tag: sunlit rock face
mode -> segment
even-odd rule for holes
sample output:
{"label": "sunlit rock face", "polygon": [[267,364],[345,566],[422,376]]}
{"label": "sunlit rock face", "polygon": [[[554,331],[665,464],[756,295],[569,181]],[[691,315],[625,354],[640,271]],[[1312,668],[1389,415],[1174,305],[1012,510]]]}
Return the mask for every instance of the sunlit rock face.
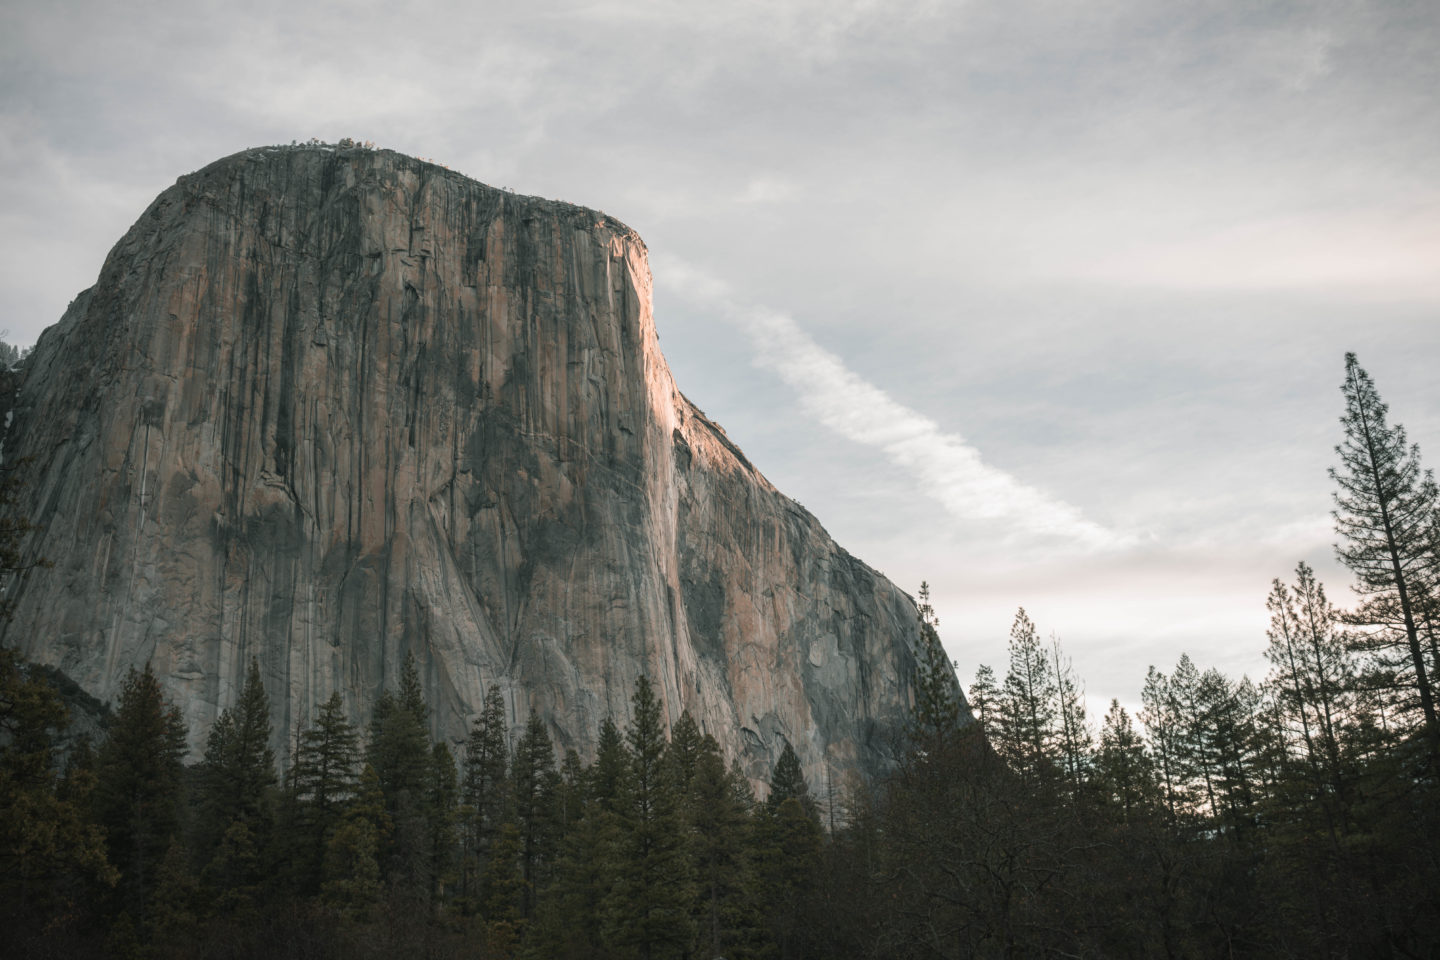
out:
{"label": "sunlit rock face", "polygon": [[657,345],[645,244],[628,227],[594,210],[495,190],[434,165],[389,152],[309,146],[245,151],[183,178],[159,197],[111,252],[98,279],[41,338],[13,398],[4,461],[25,457],[26,506],[37,525],[27,555],[52,560],[8,587],[19,605],[4,640],[67,672],[98,697],[113,698],[127,668],[151,662],[189,722],[192,749],[235,696],[250,657],[260,660],[281,752],[335,689],[361,723],[410,652],[418,662],[439,736],[462,738],[490,683],[504,688],[513,724],[538,709],[559,746],[588,755],[602,718],[625,722],[636,677],[649,674],[672,722],[686,709],[758,780],[789,741],[817,790],[850,769],[872,774],[886,766],[912,698],[917,611],[907,595],[836,545],[808,512],[772,487],[723,433],[678,391]]}

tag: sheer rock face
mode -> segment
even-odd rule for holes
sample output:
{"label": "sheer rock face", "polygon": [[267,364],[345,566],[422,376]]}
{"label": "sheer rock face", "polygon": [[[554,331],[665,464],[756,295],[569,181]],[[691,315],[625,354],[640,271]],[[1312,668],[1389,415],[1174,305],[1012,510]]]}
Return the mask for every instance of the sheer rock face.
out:
{"label": "sheer rock face", "polygon": [[433,165],[388,152],[310,147],[247,150],[180,180],[156,200],[110,254],[98,280],[39,341],[14,400],[3,456],[25,457],[26,505],[37,526],[26,551],[54,562],[10,586],[19,607],[4,637],[32,658],[60,667],[101,699],[114,697],[127,668],[150,661],[189,721],[193,748],[236,694],[251,656],[263,667],[280,749],[337,688],[359,722],[412,652],[432,703],[436,733],[460,739],[492,682],[506,690],[513,724],[536,708],[560,746],[590,754],[594,732],[607,714],[623,724],[636,677],[650,675],[673,723],[685,708],[758,780],[790,741],[816,790],[847,770],[881,770],[912,699],[917,611],[908,596],[836,545],[809,513],[773,488],[716,426],[678,392],[657,345],[645,246],[631,229],[596,211],[492,189]]}

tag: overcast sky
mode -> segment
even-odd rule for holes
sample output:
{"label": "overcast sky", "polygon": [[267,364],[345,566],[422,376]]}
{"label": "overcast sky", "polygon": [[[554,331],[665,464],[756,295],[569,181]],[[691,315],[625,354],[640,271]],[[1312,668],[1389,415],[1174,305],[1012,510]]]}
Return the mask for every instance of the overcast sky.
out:
{"label": "overcast sky", "polygon": [[1134,704],[1148,664],[1169,670],[1181,652],[1237,675],[1263,676],[1268,583],[1307,559],[1340,599],[1347,579],[1331,560],[1330,492],[1344,352],[1353,349],[1432,466],[1440,461],[1440,10],[1436,2],[852,2],[848,0],[546,3],[85,2],[10,0],[0,12],[0,324],[28,344],[96,277],[106,251],[174,178],[247,146],[349,136],[438,161],[486,183],[598,207],[639,229],[651,252],[661,344],[683,391],[724,427],[775,484],[811,509],[841,544],[909,590],[931,581],[946,643],[967,686],[982,661],[1004,673],[1006,636],[1017,606],[1060,637],[1086,683],[1093,716],[1114,696]]}

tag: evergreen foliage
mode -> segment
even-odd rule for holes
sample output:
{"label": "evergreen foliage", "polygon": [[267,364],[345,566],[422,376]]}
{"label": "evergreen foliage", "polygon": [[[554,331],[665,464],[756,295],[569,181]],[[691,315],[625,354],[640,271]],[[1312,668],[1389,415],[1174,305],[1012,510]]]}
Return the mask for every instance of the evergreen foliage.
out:
{"label": "evergreen foliage", "polygon": [[937,631],[939,622],[931,605],[928,583],[922,582],[919,592],[919,647],[916,653],[918,668],[916,679],[916,704],[911,720],[913,741],[923,746],[938,737],[945,737],[961,723],[961,702],[953,664],[945,652]]}
{"label": "evergreen foliage", "polygon": [[534,915],[534,892],[550,865],[554,855],[554,842],[557,831],[556,805],[560,783],[555,767],[553,744],[537,712],[532,708],[523,734],[516,745],[510,778],[514,790],[513,823],[517,830],[522,881],[521,916],[528,921]]}
{"label": "evergreen foliage", "polygon": [[1121,823],[1129,823],[1133,817],[1145,812],[1157,795],[1153,763],[1143,740],[1125,709],[1113,699],[1101,728],[1099,747],[1094,759],[1094,780],[1100,791],[1102,800],[1116,811]]}
{"label": "evergreen foliage", "polygon": [[968,691],[968,704],[973,715],[985,731],[992,732],[998,719],[996,713],[999,696],[999,691],[993,669],[987,665],[981,663],[976,671],[974,679]]}
{"label": "evergreen foliage", "polygon": [[118,906],[141,931],[148,929],[152,895],[158,880],[158,867],[179,830],[182,807],[182,762],[185,752],[185,728],[178,710],[167,702],[148,663],[143,671],[128,671],[108,735],[99,752],[93,802],[95,822],[104,830],[112,862],[120,872]]}
{"label": "evergreen foliage", "polygon": [[474,722],[466,744],[466,754],[461,784],[461,804],[458,815],[462,846],[460,870],[461,911],[470,912],[478,895],[480,875],[484,868],[490,845],[508,816],[509,792],[507,774],[509,766],[506,713],[502,691],[497,684],[488,687],[481,712]]}
{"label": "evergreen foliage", "polygon": [[[1388,686],[1414,691],[1395,702],[1404,714],[1416,713],[1415,725],[1422,730],[1433,763],[1440,763],[1440,727],[1431,676],[1436,666],[1436,633],[1440,623],[1428,624],[1426,618],[1436,607],[1437,577],[1435,543],[1440,494],[1431,472],[1421,467],[1418,445],[1408,444],[1404,428],[1387,424],[1388,407],[1380,398],[1373,382],[1352,353],[1347,355],[1343,391],[1346,407],[1341,420],[1345,439],[1335,448],[1341,464],[1329,472],[1336,485],[1334,520],[1341,540],[1336,545],[1336,555],[1355,575],[1354,589],[1363,601],[1349,619],[1370,629],[1356,640],[1376,658],[1377,676],[1388,677]],[[1430,660],[1427,664],[1420,631],[1426,626]]]}
{"label": "evergreen foliage", "polygon": [[432,751],[428,731],[428,711],[413,657],[407,654],[402,667],[398,695],[386,690],[377,702],[365,761],[376,776],[389,829],[380,831],[380,861],[382,873],[395,895],[411,903],[428,904],[435,877],[432,842],[434,826],[427,798],[431,784]]}
{"label": "evergreen foliage", "polygon": [[787,799],[796,799],[806,810],[814,808],[809,795],[809,788],[799,761],[790,743],[786,740],[780,756],[774,766],[769,783],[769,792],[766,805],[772,809],[776,808]]}
{"label": "evergreen foliage", "polygon": [[1058,688],[1050,660],[1040,641],[1036,627],[1022,608],[1018,612],[1011,629],[1009,645],[1009,667],[1000,693],[997,712],[999,720],[995,738],[995,749],[1024,777],[1033,781],[1051,777],[1054,770],[1054,746],[1056,738]]}
{"label": "evergreen foliage", "polygon": [[66,710],[53,688],[41,679],[27,675],[16,652],[0,647],[0,923],[15,943],[41,932],[37,917],[61,917],[73,922],[85,908],[80,896],[89,886],[112,887],[119,876],[107,858],[103,830],[89,818],[88,801],[95,777],[82,757],[63,778],[58,765],[55,740],[67,723]]}
{"label": "evergreen foliage", "polygon": [[198,780],[198,845],[205,876],[224,902],[240,904],[249,900],[261,881],[262,865],[257,839],[270,835],[272,788],[276,782],[274,754],[269,745],[271,730],[268,704],[257,661],[252,658],[235,707],[225,709],[211,729]]}
{"label": "evergreen foliage", "polygon": [[332,835],[344,818],[349,805],[356,797],[359,756],[358,732],[346,717],[341,696],[337,690],[323,705],[314,726],[303,733],[291,767],[287,794],[286,849],[296,883],[303,892],[314,894],[320,887],[326,848]]}
{"label": "evergreen foliage", "polygon": [[682,810],[674,772],[667,760],[662,706],[655,697],[648,677],[640,676],[632,700],[632,719],[626,731],[629,765],[627,788],[618,806],[619,854],[614,888],[605,906],[604,940],[615,949],[647,960],[682,955],[693,940],[693,869],[683,829]]}

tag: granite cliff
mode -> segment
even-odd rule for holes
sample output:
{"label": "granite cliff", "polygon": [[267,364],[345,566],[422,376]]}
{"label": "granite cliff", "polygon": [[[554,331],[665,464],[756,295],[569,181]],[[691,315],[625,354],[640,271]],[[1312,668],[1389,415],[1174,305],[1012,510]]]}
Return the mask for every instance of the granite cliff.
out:
{"label": "granite cliff", "polygon": [[656,342],[645,245],[631,229],[595,210],[494,190],[446,169],[387,151],[308,146],[246,150],[181,179],[158,197],[110,253],[97,280],[40,339],[10,400],[2,454],[9,464],[23,457],[24,508],[36,526],[25,552],[54,561],[6,586],[17,607],[3,639],[108,700],[129,666],[151,662],[190,723],[193,747],[234,695],[249,657],[258,657],[272,700],[278,747],[337,688],[361,721],[409,651],[417,658],[440,735],[461,738],[489,683],[502,684],[516,724],[535,706],[560,746],[587,752],[601,718],[626,719],[635,677],[649,673],[672,721],[686,708],[758,779],[790,741],[815,785],[848,769],[881,770],[912,699],[917,610],[906,594],[835,544],[812,515],[772,487],[736,446],[677,390]]}

